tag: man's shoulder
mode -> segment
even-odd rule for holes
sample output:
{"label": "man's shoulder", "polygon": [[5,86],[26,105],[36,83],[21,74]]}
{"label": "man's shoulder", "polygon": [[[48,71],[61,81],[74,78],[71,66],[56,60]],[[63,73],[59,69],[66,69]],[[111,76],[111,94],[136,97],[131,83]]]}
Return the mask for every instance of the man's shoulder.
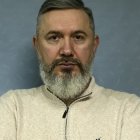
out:
{"label": "man's shoulder", "polygon": [[99,96],[104,98],[109,101],[114,102],[120,102],[121,104],[125,103],[123,104],[140,104],[140,97],[134,93],[125,92],[123,91],[119,91],[107,88],[105,88],[101,86],[97,85],[97,86],[99,90],[98,89],[99,93]]}
{"label": "man's shoulder", "polygon": [[22,89],[10,90],[2,95],[1,94],[0,99],[1,103],[4,99],[5,102],[6,100],[8,101],[12,100],[10,101],[17,101],[15,100],[26,98],[24,99],[29,98],[27,99],[33,98],[37,96],[41,93],[42,93],[43,86],[38,86],[40,87],[29,88],[31,89]]}

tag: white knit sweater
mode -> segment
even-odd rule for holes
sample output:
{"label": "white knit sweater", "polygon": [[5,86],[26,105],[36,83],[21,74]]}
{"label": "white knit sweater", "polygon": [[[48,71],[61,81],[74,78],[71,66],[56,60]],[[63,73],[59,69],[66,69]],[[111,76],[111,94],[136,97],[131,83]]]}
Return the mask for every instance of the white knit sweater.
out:
{"label": "white knit sweater", "polygon": [[25,90],[16,90],[10,91],[2,96],[0,99],[0,140],[140,140],[140,99],[134,95],[121,92],[114,91],[109,89],[105,89],[95,84],[94,77],[92,80],[88,88],[82,96],[74,102],[67,108],[65,104],[51,93],[43,86],[36,88]]}

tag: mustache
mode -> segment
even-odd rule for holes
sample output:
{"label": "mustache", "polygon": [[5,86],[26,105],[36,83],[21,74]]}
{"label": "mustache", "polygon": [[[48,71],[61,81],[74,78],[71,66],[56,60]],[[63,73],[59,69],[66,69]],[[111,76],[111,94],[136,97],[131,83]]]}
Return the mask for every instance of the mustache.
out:
{"label": "mustache", "polygon": [[63,57],[59,59],[58,59],[54,61],[53,61],[51,65],[49,65],[49,72],[53,71],[55,67],[64,62],[67,63],[72,63],[78,66],[81,71],[82,74],[84,71],[83,65],[82,64],[79,59],[75,58],[67,57]]}

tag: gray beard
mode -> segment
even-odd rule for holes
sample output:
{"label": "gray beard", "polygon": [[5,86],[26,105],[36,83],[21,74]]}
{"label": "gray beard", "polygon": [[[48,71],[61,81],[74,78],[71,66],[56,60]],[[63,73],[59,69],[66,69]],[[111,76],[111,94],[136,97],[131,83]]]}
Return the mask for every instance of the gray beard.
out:
{"label": "gray beard", "polygon": [[90,65],[86,66],[83,66],[83,68],[80,73],[75,76],[71,75],[73,74],[69,72],[63,72],[63,76],[58,76],[53,74],[53,70],[48,65],[44,65],[41,61],[40,63],[40,74],[41,78],[45,85],[54,95],[63,100],[75,99],[76,98],[81,95],[87,86],[90,80],[91,76],[90,69]]}

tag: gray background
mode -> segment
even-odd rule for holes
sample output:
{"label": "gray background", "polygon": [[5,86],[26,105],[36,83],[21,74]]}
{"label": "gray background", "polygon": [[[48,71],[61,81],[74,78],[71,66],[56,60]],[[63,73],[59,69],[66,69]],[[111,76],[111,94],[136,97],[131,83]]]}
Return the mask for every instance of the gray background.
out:
{"label": "gray background", "polygon": [[[97,83],[105,87],[115,89],[115,90],[126,91],[131,93],[135,93],[140,96],[140,54],[139,56],[140,50],[140,1],[138,0],[85,0],[86,5],[93,9],[95,19],[96,29],[97,34],[100,36],[100,46],[97,52],[96,57],[94,64],[94,73]],[[41,85],[41,81],[38,72],[38,67],[37,58],[34,50],[32,46],[32,37],[35,31],[36,18],[39,8],[43,1],[44,0],[0,0],[0,94],[4,93],[10,89],[29,88]]]}

